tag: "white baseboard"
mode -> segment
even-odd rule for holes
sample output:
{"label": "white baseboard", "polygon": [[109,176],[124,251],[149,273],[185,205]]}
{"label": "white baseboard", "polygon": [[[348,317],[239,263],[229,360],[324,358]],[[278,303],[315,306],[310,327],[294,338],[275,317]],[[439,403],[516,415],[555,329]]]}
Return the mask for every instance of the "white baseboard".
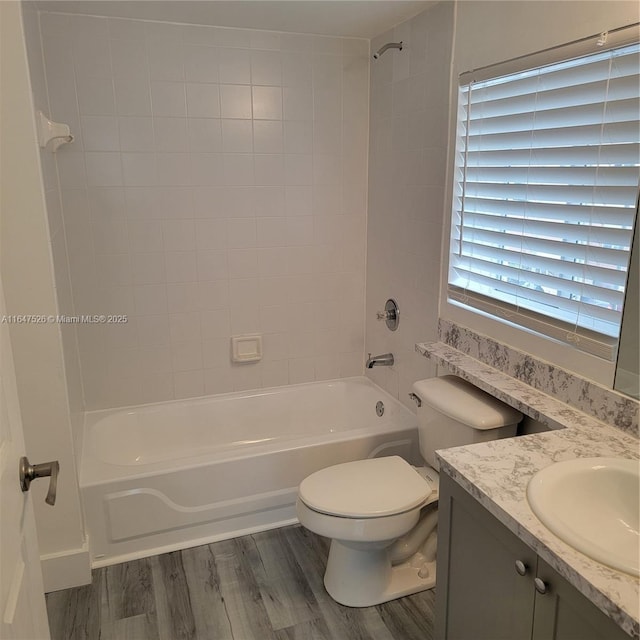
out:
{"label": "white baseboard", "polygon": [[83,585],[91,583],[91,568],[88,544],[86,540],[82,547],[52,554],[40,556],[44,585],[44,589],[46,593]]}

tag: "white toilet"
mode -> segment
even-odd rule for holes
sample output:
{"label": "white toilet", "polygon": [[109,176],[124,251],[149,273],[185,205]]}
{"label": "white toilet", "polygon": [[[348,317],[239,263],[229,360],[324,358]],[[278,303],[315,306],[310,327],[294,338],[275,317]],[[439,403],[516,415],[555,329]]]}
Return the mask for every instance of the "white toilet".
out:
{"label": "white toilet", "polygon": [[397,456],[375,458],[335,465],[321,470],[309,476],[299,485],[297,513],[300,523],[313,532],[332,539],[324,581],[328,593],[336,602],[353,607],[371,606],[433,587],[435,583],[435,560],[438,488],[438,467],[434,450],[514,436],[522,414],[456,376],[445,376],[416,382],[412,389],[422,403],[418,410],[420,453],[429,466],[416,468]]}

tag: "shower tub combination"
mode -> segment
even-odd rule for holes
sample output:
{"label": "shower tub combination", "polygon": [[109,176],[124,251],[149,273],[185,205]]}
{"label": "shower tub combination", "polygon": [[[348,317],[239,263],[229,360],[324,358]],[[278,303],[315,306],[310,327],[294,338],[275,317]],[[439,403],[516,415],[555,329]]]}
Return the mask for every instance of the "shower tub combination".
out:
{"label": "shower tub combination", "polygon": [[[396,454],[414,463],[418,451],[416,415],[364,377],[346,379],[290,386],[87,413],[80,473],[80,485],[93,566],[97,567],[295,523],[295,505],[298,485],[306,476],[322,468],[342,462]],[[384,413],[376,409],[378,402],[384,403]]]}

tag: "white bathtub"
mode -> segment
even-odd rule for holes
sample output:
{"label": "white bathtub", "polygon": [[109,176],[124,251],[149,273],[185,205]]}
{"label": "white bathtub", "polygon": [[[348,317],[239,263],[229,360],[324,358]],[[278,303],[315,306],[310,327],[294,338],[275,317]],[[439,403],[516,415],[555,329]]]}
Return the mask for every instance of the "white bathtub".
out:
{"label": "white bathtub", "polygon": [[[302,479],[320,468],[347,461],[396,454],[417,463],[417,420],[411,412],[364,377],[360,377],[127,408],[86,413],[80,474],[80,485],[93,566],[97,567],[294,523],[297,487]],[[384,402],[384,415],[376,415],[376,402]]]}

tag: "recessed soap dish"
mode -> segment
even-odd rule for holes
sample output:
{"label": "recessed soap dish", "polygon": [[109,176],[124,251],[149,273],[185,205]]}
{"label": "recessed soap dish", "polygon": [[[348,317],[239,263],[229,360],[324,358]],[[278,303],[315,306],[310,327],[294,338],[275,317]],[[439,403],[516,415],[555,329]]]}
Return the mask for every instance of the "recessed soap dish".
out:
{"label": "recessed soap dish", "polygon": [[234,336],[231,338],[232,352],[232,362],[243,363],[256,362],[262,360],[262,335],[250,335]]}

